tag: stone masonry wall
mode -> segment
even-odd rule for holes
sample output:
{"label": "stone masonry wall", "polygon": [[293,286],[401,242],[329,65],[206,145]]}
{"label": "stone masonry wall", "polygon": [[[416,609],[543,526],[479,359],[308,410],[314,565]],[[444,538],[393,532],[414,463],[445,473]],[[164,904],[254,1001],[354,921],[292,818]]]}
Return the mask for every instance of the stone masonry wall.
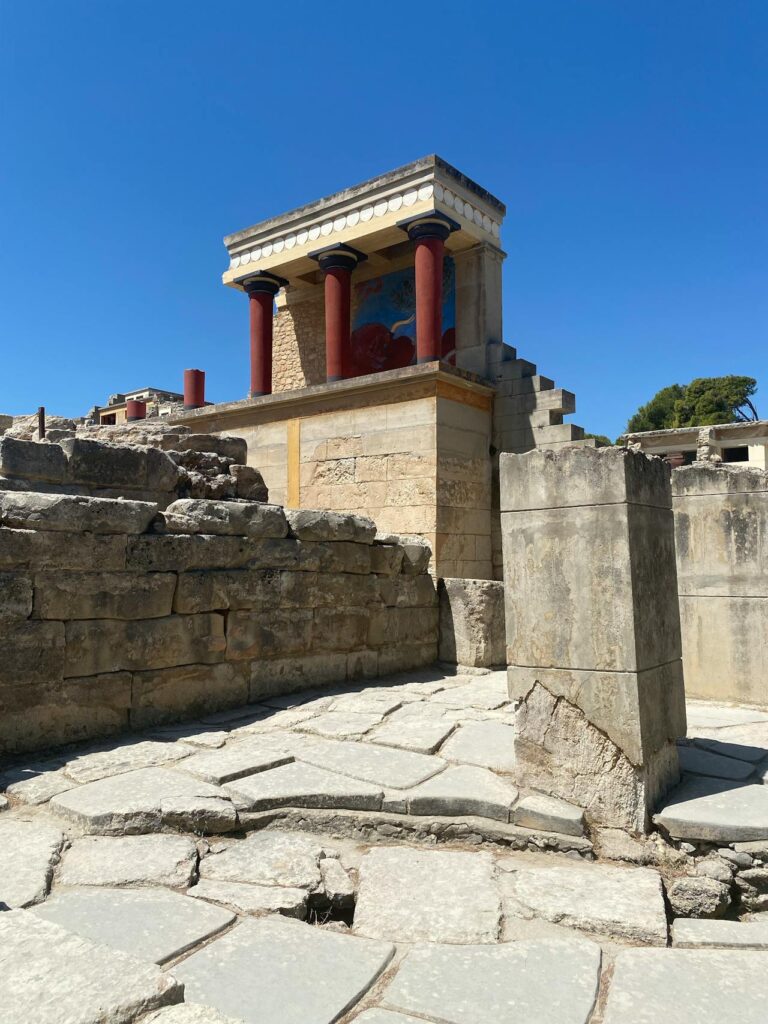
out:
{"label": "stone masonry wall", "polygon": [[672,485],[685,682],[688,696],[768,706],[768,471],[746,466],[698,463],[672,471]]}
{"label": "stone masonry wall", "polygon": [[437,655],[438,613],[434,583],[426,571],[430,552],[424,543],[377,542],[375,524],[361,517],[304,511],[286,514],[280,506],[245,501],[177,500],[160,514],[156,503],[20,491],[0,493],[0,757],[188,717],[311,686],[368,678],[433,662]]}

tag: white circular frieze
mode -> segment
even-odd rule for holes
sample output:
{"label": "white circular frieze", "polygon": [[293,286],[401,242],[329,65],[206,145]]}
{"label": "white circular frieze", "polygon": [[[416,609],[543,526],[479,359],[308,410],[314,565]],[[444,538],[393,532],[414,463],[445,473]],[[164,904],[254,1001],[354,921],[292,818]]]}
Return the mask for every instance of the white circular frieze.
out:
{"label": "white circular frieze", "polygon": [[333,231],[341,231],[346,227],[347,219],[344,215],[336,218],[333,222]]}
{"label": "white circular frieze", "polygon": [[403,199],[401,195],[397,195],[390,198],[387,205],[390,212],[397,212],[401,208],[403,203]]}
{"label": "white circular frieze", "polygon": [[233,269],[237,268],[240,264],[241,260],[240,256],[237,256],[232,258],[231,263],[231,268]]}
{"label": "white circular frieze", "polygon": [[360,217],[363,222],[371,221],[374,211],[372,205],[367,205],[361,209],[360,213]]}
{"label": "white circular frieze", "polygon": [[262,256],[265,258],[269,257],[272,253],[273,247],[271,243],[266,243],[262,248]]}
{"label": "white circular frieze", "polygon": [[250,252],[247,252],[242,255],[241,259],[241,263],[243,264],[247,264],[250,262],[251,256]]}
{"label": "white circular frieze", "polygon": [[308,236],[309,234],[309,239],[313,241],[318,239],[320,237],[321,229],[319,225],[314,225],[309,229]]}
{"label": "white circular frieze", "polygon": [[322,224],[321,229],[321,235],[326,236],[330,235],[333,230],[333,221],[327,221]]}
{"label": "white circular frieze", "polygon": [[360,211],[352,211],[346,218],[348,227],[355,227],[358,223],[360,219]]}
{"label": "white circular frieze", "polygon": [[418,196],[419,200],[424,201],[430,199],[433,195],[434,190],[432,184],[427,184],[422,186],[418,190]]}
{"label": "white circular frieze", "polygon": [[283,251],[284,247],[284,239],[281,238],[276,240],[273,244],[273,249],[274,253],[278,254]]}
{"label": "white circular frieze", "polygon": [[298,245],[305,245],[309,238],[309,231],[305,229],[301,229],[297,234],[296,238]]}
{"label": "white circular frieze", "polygon": [[384,215],[387,211],[388,205],[386,201],[380,201],[374,205],[373,212],[376,217],[380,217]]}
{"label": "white circular frieze", "polygon": [[417,191],[414,189],[406,192],[403,197],[403,202],[406,207],[410,207],[417,201],[418,195]]}
{"label": "white circular frieze", "polygon": [[291,234],[285,237],[285,249],[292,249],[296,244],[296,235]]}

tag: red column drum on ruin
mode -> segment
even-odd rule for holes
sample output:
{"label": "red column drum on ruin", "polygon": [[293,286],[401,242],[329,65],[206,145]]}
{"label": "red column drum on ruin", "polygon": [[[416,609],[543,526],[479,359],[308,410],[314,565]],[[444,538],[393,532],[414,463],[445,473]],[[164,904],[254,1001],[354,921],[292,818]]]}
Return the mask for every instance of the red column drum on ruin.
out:
{"label": "red column drum on ruin", "polygon": [[184,369],[184,409],[191,409],[200,408],[205,405],[205,372],[199,369]]}
{"label": "red column drum on ruin", "polygon": [[250,381],[249,396],[253,398],[266,396],[272,393],[273,310],[275,296],[281,287],[287,284],[285,280],[274,275],[263,273],[246,280],[243,284],[245,290],[249,297],[250,323]]}
{"label": "red column drum on ruin", "polygon": [[366,259],[365,254],[345,245],[338,245],[310,254],[318,263],[324,275],[326,362],[326,379],[328,383],[344,379],[349,352],[351,328],[351,280],[352,272],[358,263]]}
{"label": "red column drum on ruin", "polygon": [[445,240],[452,231],[458,229],[459,225],[441,214],[430,214],[400,224],[415,244],[414,265],[415,279],[416,331],[417,364],[440,360],[442,334],[443,274]]}
{"label": "red column drum on ruin", "polygon": [[126,403],[126,418],[128,422],[138,421],[146,418],[146,413],[147,409],[146,402],[138,400],[133,400],[129,399]]}

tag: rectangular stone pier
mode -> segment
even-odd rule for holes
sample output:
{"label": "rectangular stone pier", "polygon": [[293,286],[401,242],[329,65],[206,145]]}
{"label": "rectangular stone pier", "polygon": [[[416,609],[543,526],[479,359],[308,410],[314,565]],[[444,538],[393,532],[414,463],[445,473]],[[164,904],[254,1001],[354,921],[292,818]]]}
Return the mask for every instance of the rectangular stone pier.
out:
{"label": "rectangular stone pier", "polygon": [[509,695],[522,701],[517,714],[516,753],[521,782],[582,806],[592,823],[642,832],[656,801],[680,777],[675,739],[686,734],[686,725],[669,467],[660,460],[622,449],[577,448],[501,455],[501,498]]}

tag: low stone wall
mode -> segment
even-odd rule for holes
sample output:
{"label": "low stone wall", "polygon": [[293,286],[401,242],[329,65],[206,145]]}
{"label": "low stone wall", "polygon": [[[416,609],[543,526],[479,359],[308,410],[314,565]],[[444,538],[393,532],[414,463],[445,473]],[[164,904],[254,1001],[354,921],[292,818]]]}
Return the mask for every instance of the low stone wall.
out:
{"label": "low stone wall", "polygon": [[672,481],[685,682],[688,696],[768,706],[768,471],[746,466],[699,463],[673,471]]}
{"label": "low stone wall", "polygon": [[254,502],[176,501],[162,514],[153,503],[58,494],[0,491],[0,754],[18,753],[197,715],[315,685],[376,676],[431,663],[437,657],[438,609],[434,582],[427,572],[430,549],[420,542],[375,541],[376,525],[362,517],[305,511],[285,513],[281,507]]}

